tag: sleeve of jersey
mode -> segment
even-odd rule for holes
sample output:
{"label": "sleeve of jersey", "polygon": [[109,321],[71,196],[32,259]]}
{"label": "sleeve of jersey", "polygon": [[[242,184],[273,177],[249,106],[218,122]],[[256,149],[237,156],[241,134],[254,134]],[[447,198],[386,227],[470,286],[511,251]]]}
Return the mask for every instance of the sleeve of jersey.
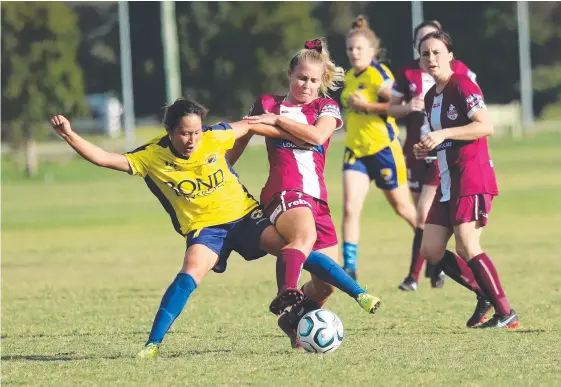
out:
{"label": "sleeve of jersey", "polygon": [[125,153],[125,157],[126,157],[129,163],[133,175],[144,177],[147,175],[150,162],[150,152],[148,148],[148,143],[132,151]]}
{"label": "sleeve of jersey", "polygon": [[202,131],[207,133],[211,136],[215,143],[219,145],[223,150],[229,150],[234,146],[235,142],[235,137],[234,132],[229,124],[225,122],[221,122],[214,125],[204,127]]}
{"label": "sleeve of jersey", "polygon": [[475,73],[468,68],[462,61],[458,60],[454,62],[455,64],[453,71],[460,74],[464,74],[468,76],[471,80],[473,82],[477,84],[476,79],[476,73]]}
{"label": "sleeve of jersey", "polygon": [[372,82],[377,87],[376,93],[378,94],[384,88],[392,85],[394,81],[394,77],[390,70],[386,66],[382,64],[377,64],[373,67],[375,67],[377,71],[372,73],[373,77]]}
{"label": "sleeve of jersey", "polygon": [[474,113],[482,109],[486,109],[486,107],[482,93],[479,87],[474,83],[466,77],[459,82],[458,86],[458,90],[460,101],[459,100],[460,109],[471,119]]}
{"label": "sleeve of jersey", "polygon": [[335,131],[341,129],[343,125],[343,121],[341,115],[339,105],[333,100],[332,100],[323,105],[323,106],[318,116],[318,119],[322,117],[323,116],[330,116],[335,118],[337,122],[336,123],[336,127]]}
{"label": "sleeve of jersey", "polygon": [[398,73],[396,79],[394,83],[391,91],[392,95],[401,98],[405,96],[408,93],[409,89],[409,82],[405,74],[405,68],[402,68]]}
{"label": "sleeve of jersey", "polygon": [[250,107],[247,115],[250,116],[254,116],[263,114],[264,112],[262,100],[262,98],[260,95]]}

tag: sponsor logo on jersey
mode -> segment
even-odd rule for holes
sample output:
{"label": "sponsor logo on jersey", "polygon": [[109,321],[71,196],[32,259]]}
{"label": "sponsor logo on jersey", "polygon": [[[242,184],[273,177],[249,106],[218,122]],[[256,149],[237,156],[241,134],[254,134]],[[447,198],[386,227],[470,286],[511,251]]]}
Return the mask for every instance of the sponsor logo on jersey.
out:
{"label": "sponsor logo on jersey", "polygon": [[223,169],[219,169],[219,170],[209,175],[203,179],[198,178],[194,179],[187,179],[177,182],[171,181],[165,182],[176,194],[190,200],[195,198],[207,196],[215,192],[216,190],[225,185]]}
{"label": "sponsor logo on jersey", "polygon": [[447,141],[438,145],[435,149],[437,151],[443,150],[444,149],[451,148],[453,146],[453,142],[451,141]]}
{"label": "sponsor logo on jersey", "polygon": [[320,113],[320,116],[326,114],[333,115],[339,118],[340,116],[340,110],[338,106],[332,103],[329,103],[323,107]]}
{"label": "sponsor logo on jersey", "polygon": [[478,94],[470,94],[466,99],[466,104],[469,110],[471,110],[475,107],[485,108],[486,107],[482,96]]}

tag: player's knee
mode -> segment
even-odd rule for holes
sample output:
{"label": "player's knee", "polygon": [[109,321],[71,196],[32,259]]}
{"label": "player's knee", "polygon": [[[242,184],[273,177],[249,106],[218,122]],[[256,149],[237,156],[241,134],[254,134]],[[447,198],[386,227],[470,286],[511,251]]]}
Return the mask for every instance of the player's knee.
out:
{"label": "player's knee", "polygon": [[309,229],[298,233],[299,234],[285,246],[288,248],[293,248],[302,251],[305,255],[309,255],[312,250],[315,243],[317,239],[317,233],[315,229]]}
{"label": "player's knee", "polygon": [[357,219],[359,218],[361,209],[360,208],[357,204],[350,200],[346,200],[344,204],[344,215],[345,219],[349,220],[352,219]]}
{"label": "player's knee", "polygon": [[445,252],[446,246],[441,244],[432,242],[424,237],[421,246],[421,254],[429,263],[435,264],[439,262]]}
{"label": "player's knee", "polygon": [[476,244],[471,244],[457,243],[456,248],[456,254],[466,262],[470,260],[474,257],[478,255],[482,252],[480,246]]}
{"label": "player's knee", "polygon": [[400,201],[394,203],[393,206],[394,211],[400,216],[404,218],[407,218],[414,210],[412,203],[404,202]]}

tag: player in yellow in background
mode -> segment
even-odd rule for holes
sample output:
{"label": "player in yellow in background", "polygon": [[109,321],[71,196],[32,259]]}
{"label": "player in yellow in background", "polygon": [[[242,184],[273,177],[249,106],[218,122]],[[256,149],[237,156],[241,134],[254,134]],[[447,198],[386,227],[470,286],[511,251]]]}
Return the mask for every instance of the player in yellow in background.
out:
{"label": "player in yellow in background", "polygon": [[[151,192],[158,198],[171,219],[176,231],[186,238],[187,245],[182,268],[164,294],[153,324],[148,341],[138,356],[142,358],[153,358],[158,355],[161,342],[174,321],[184,308],[191,294],[210,269],[220,274],[226,270],[227,261],[232,251],[236,251],[247,260],[254,260],[269,254],[278,256],[286,243],[263,213],[262,208],[240,182],[236,173],[228,164],[225,158],[226,151],[232,148],[236,139],[251,131],[261,135],[283,138],[301,146],[306,144],[281,129],[269,125],[253,124],[243,121],[228,124],[224,122],[210,126],[201,124],[207,111],[195,101],[180,99],[167,108],[164,121],[167,133],[124,155],[107,152],[83,139],[73,131],[68,120],[60,115],[52,117],[51,124],[58,134],[81,156],[95,165],[143,177]],[[369,295],[332,260],[321,253],[312,252],[303,267],[322,280],[342,290],[355,299],[364,310],[374,313],[380,302],[379,298]]]}
{"label": "player in yellow in background", "polygon": [[352,67],[345,76],[345,86],[341,96],[341,102],[347,110],[346,123],[346,145],[343,168],[344,194],[344,212],[342,229],[343,235],[343,254],[345,270],[355,279],[360,216],[371,181],[375,181],[377,187],[381,189],[394,210],[414,229],[415,225],[416,211],[409,194],[404,156],[398,138],[398,128],[394,119],[387,114],[394,78],[391,72],[385,65],[376,62],[380,42],[363,16],[358,16],[347,36],[347,54]]}

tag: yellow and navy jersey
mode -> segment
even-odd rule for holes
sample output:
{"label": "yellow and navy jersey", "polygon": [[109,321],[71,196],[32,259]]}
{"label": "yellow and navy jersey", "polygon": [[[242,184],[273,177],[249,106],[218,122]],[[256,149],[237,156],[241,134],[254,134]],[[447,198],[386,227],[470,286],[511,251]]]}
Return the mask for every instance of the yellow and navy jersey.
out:
{"label": "yellow and navy jersey", "polygon": [[232,128],[226,122],[210,126],[203,126],[201,139],[197,149],[188,158],[178,153],[170,144],[170,139],[167,134],[158,137],[138,148],[125,154],[128,160],[134,175],[143,177],[150,190],[159,200],[170,216],[176,231],[184,236],[189,232],[238,220],[258,206],[258,202],[251,196],[239,180],[238,176],[228,163],[225,157],[226,151],[234,146],[235,138]]}
{"label": "yellow and navy jersey", "polygon": [[353,151],[356,157],[362,157],[375,154],[391,144],[393,140],[397,138],[399,131],[394,118],[386,115],[373,113],[368,114],[355,111],[348,106],[348,100],[350,95],[356,92],[362,94],[368,103],[386,102],[379,97],[379,90],[393,83],[394,77],[390,70],[383,64],[372,62],[370,66],[357,75],[352,68],[345,75],[344,88],[341,95],[342,106],[347,109],[346,124],[346,146]]}

